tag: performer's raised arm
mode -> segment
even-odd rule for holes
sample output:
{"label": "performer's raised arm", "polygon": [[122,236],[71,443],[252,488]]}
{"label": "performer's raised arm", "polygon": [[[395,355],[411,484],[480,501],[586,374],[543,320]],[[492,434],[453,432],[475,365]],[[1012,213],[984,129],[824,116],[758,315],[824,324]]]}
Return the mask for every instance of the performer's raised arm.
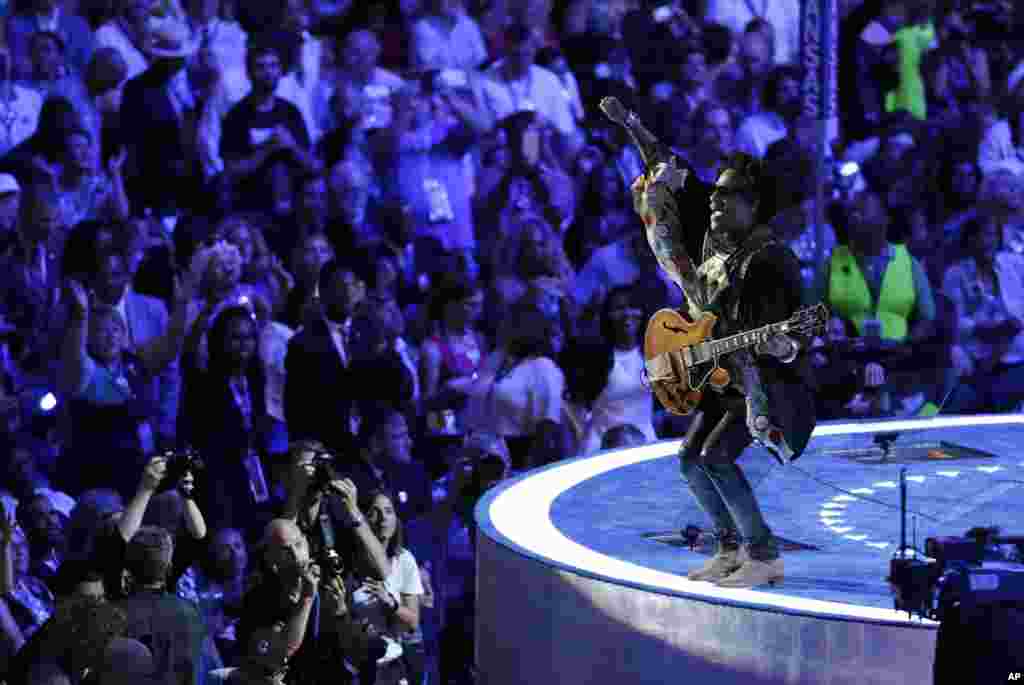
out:
{"label": "performer's raised arm", "polygon": [[[600,103],[601,110],[609,119],[625,128],[637,147],[645,164],[646,170],[631,186],[634,209],[643,221],[648,242],[660,266],[681,289],[686,297],[692,314],[701,308],[702,300],[696,281],[696,268],[685,244],[699,244],[697,240],[686,241],[685,230],[674,193],[681,190],[689,179],[689,171],[681,168],[675,155],[644,126],[635,113],[628,111],[615,97],[605,97]],[[707,229],[705,225],[694,227],[702,234]]]}

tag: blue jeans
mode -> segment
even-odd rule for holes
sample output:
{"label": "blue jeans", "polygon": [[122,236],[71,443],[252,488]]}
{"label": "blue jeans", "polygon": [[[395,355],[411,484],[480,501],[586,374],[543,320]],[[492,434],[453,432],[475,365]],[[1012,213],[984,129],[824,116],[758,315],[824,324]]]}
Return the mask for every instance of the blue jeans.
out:
{"label": "blue jeans", "polygon": [[752,441],[743,415],[734,416],[707,451],[704,444],[722,416],[715,411],[704,417],[704,424],[690,431],[679,452],[681,471],[699,505],[711,519],[716,529],[721,551],[736,549],[741,541],[746,542],[749,557],[761,561],[772,561],[780,556],[775,538],[764,520],[750,483],[735,461]]}

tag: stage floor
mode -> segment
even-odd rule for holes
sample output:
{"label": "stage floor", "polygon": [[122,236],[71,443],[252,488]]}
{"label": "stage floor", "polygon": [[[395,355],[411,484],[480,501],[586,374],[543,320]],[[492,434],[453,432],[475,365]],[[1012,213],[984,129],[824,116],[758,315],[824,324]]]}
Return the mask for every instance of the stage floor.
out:
{"label": "stage floor", "polygon": [[[780,466],[763,448],[751,447],[739,458],[770,526],[782,543],[786,577],[779,586],[733,591],[685,579],[687,571],[702,564],[712,550],[689,551],[679,533],[688,524],[711,528],[682,479],[677,456],[678,440],[559,462],[508,481],[487,494],[475,510],[481,534],[478,550],[478,661],[489,684],[542,682],[584,683],[612,675],[623,683],[661,683],[680,668],[701,676],[703,684],[740,682],[842,684],[930,682],[936,623],[896,611],[886,575],[900,539],[900,469],[907,468],[908,501],[907,540],[922,549],[926,537],[961,535],[971,527],[998,525],[1004,535],[1024,535],[1024,415],[1002,415],[819,425],[805,454],[790,466]],[[872,440],[877,434],[899,432],[887,459]],[[587,652],[565,647],[566,630],[590,646]],[[521,661],[522,650],[543,655],[549,660]]]}
{"label": "stage floor", "polygon": [[[765,593],[883,608],[894,607],[886,578],[890,557],[899,549],[899,469],[908,469],[907,540],[911,543],[915,517],[919,549],[928,536],[960,535],[973,526],[999,525],[1006,536],[1024,534],[1024,424],[965,426],[903,432],[894,443],[894,461],[880,461],[883,452],[874,446],[871,433],[828,435],[838,424],[820,426],[807,452],[789,467],[780,466],[763,448],[750,447],[739,460],[755,491],[768,524],[783,543],[786,578],[783,584],[758,589]],[[696,504],[682,478],[675,452],[677,442],[663,443],[665,455],[601,473],[561,493],[550,506],[551,523],[567,537],[596,552],[659,571],[681,575],[704,562],[707,555],[681,546],[679,531],[690,522],[708,530],[710,524]],[[943,451],[954,458],[927,458],[927,448],[940,441],[989,453],[991,457],[970,454],[958,457],[955,447]],[[919,459],[907,447],[924,444]]]}

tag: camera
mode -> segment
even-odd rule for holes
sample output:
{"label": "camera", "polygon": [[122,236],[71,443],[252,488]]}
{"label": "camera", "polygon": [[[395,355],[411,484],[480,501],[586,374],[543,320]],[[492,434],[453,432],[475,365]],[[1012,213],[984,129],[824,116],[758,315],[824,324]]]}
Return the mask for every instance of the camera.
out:
{"label": "camera", "polygon": [[330,483],[338,478],[334,468],[335,457],[331,454],[325,452],[316,454],[313,460],[314,474],[309,486],[312,491],[320,492],[325,494],[330,491]]}
{"label": "camera", "polygon": [[160,491],[174,490],[186,473],[192,473],[197,480],[205,468],[205,463],[199,454],[190,447],[179,451],[169,450],[162,455],[166,462],[166,474],[160,486]]}

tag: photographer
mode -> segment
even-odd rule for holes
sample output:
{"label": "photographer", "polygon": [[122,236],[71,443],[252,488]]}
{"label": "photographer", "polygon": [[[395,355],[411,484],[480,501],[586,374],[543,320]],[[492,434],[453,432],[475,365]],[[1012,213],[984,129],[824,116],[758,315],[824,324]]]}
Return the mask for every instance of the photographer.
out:
{"label": "photographer", "polygon": [[[300,441],[293,444],[289,451],[289,469],[285,479],[286,500],[281,518],[293,521],[308,538],[313,557],[318,558],[333,545],[326,541],[320,528],[321,506],[325,509],[342,549],[336,550],[348,569],[356,562],[365,565],[369,575],[380,581],[387,577],[390,567],[385,551],[368,525],[358,506],[356,486],[348,479],[341,480],[333,472],[332,457],[319,442],[312,441]],[[351,536],[342,536],[346,529],[351,531]]]}
{"label": "photographer", "polygon": [[[122,577],[127,546],[141,526],[151,501],[163,488],[164,483],[176,486],[185,498],[185,525],[193,539],[202,539],[206,534],[203,518],[191,496],[195,486],[195,476],[190,472],[169,469],[167,455],[151,458],[145,469],[135,495],[123,509],[119,501],[109,503],[109,511],[104,511],[99,517],[98,525],[91,533],[81,530],[81,539],[69,551],[68,557],[59,570],[54,590],[58,593],[69,592],[96,571],[103,575],[104,595],[111,600],[121,597],[123,593]],[[87,514],[81,517],[77,509],[72,512],[71,529],[76,532],[80,527],[79,518],[88,518]]]}
{"label": "photographer", "polygon": [[[353,682],[348,671],[338,668],[355,647],[366,644],[366,634],[349,621],[346,587],[341,575],[328,566],[321,593],[321,566],[312,562],[310,542],[293,520],[275,519],[268,524],[257,563],[259,567],[252,587],[244,598],[238,633],[239,643],[247,646],[241,662],[245,677],[239,682],[263,682],[259,679],[277,677],[276,682],[343,685]],[[252,637],[269,629],[281,634],[284,640],[283,646],[271,640],[261,643]]]}

